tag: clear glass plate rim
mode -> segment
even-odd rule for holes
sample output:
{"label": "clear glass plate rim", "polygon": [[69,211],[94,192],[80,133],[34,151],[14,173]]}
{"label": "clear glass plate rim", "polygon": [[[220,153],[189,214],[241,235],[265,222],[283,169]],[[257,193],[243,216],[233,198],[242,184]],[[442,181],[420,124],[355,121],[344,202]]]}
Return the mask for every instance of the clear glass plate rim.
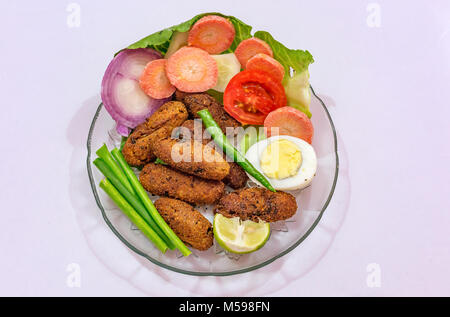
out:
{"label": "clear glass plate rim", "polygon": [[316,94],[312,86],[310,86],[313,96],[318,99],[324,109],[330,123],[333,132],[335,157],[336,161],[336,167],[332,187],[328,196],[322,208],[318,217],[304,235],[287,249],[279,253],[275,256],[259,264],[242,269],[224,272],[197,272],[185,270],[170,266],[152,258],[138,249],[130,243],[119,233],[109,220],[101,203],[93,175],[91,161],[91,146],[92,136],[97,119],[103,106],[102,103],[98,106],[90,127],[87,142],[87,169],[92,191],[97,204],[101,211],[104,220],[115,235],[129,248],[136,253],[142,256],[151,262],[166,269],[179,273],[196,276],[226,276],[245,273],[261,268],[271,263],[287,254],[293,250],[304,241],[315,228],[320,221],[334,194],[339,172],[339,161],[337,140],[337,136],[335,126],[330,114],[324,102]]}

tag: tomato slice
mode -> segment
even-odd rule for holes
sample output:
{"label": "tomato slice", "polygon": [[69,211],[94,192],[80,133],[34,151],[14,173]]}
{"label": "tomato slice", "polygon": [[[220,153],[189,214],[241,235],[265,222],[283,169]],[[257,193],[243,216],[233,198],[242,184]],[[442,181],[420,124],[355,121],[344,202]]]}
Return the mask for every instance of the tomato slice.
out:
{"label": "tomato slice", "polygon": [[262,124],[267,114],[274,110],[286,105],[287,101],[284,89],[281,83],[269,74],[259,70],[244,70],[232,78],[228,85],[224,93],[224,107],[227,112],[237,120],[244,124]]}
{"label": "tomato slice", "polygon": [[[252,93],[252,89],[247,90],[241,89],[234,89],[229,91],[226,95],[224,93],[224,109],[232,116],[236,119],[243,124],[252,124],[259,125],[264,122],[265,116],[267,115],[260,111],[256,108],[256,104],[260,103],[260,99],[264,99]],[[270,105],[272,105],[272,101],[269,99]]]}
{"label": "tomato slice", "polygon": [[228,107],[225,104],[224,108],[226,112],[227,112],[233,117],[241,123],[245,125],[263,125],[265,119],[267,115],[262,113],[263,112],[256,111],[258,112],[249,112],[240,106]]}
{"label": "tomato slice", "polygon": [[243,103],[251,108],[257,109],[259,111],[265,114],[267,114],[274,109],[274,104],[271,96],[267,92],[260,84],[254,83],[246,83],[242,85],[242,89],[239,89],[237,98]]}

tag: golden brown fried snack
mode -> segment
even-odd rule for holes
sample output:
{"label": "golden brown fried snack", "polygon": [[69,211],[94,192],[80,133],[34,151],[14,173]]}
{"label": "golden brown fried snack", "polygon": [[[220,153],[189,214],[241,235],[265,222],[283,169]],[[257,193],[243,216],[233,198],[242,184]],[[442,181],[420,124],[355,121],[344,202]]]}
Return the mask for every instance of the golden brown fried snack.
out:
{"label": "golden brown fried snack", "polygon": [[234,189],[239,189],[245,187],[249,178],[248,177],[244,169],[236,163],[234,162],[230,162],[230,170],[228,174],[223,180],[223,182],[229,186]]}
{"label": "golden brown fried snack", "polygon": [[203,124],[200,119],[196,122],[197,121],[189,119],[191,120],[187,120],[178,128],[185,128],[188,130],[181,130],[180,135],[185,137],[187,137],[183,135],[183,132],[189,132],[190,134],[190,138],[193,139],[197,140],[201,142],[206,145],[212,141],[212,140],[208,133],[209,138],[206,138],[205,131]]}
{"label": "golden brown fried snack", "polygon": [[171,101],[166,103],[157,110],[147,121],[147,126],[154,131],[155,130],[163,126],[169,126],[175,127],[181,125],[187,118],[188,114],[186,108],[182,102],[175,101]]}
{"label": "golden brown fried snack", "polygon": [[[228,175],[223,179],[223,182],[234,189],[244,188],[247,183],[248,177],[246,173],[243,168],[236,163],[228,161],[230,168]],[[196,123],[195,120],[186,120],[181,126],[181,128],[185,128],[188,130],[180,132],[180,136],[184,136],[183,133],[188,131],[190,134],[190,138],[200,141],[205,145],[211,145],[215,143],[210,138],[203,138],[205,130],[203,125],[200,120],[200,124]],[[227,160],[225,154],[222,154],[224,160]],[[197,131],[194,130],[197,129]]]}
{"label": "golden brown fried snack", "polygon": [[123,153],[124,158],[130,166],[139,167],[144,165],[154,160],[155,156],[151,152],[149,145],[149,141],[150,135],[146,135],[139,138],[135,138],[132,133],[127,140],[122,150],[122,155]]}
{"label": "golden brown fried snack", "polygon": [[211,223],[198,211],[196,210],[190,205],[180,200],[161,197],[155,203],[156,208],[167,223],[177,236],[184,242],[190,245],[194,248],[203,251],[209,249],[213,244],[213,231]]}
{"label": "golden brown fried snack", "polygon": [[193,94],[191,93],[183,92],[177,89],[175,92],[174,97],[175,100],[178,101],[183,102],[185,97],[188,95]]}
{"label": "golden brown fried snack", "polygon": [[214,212],[219,213],[230,218],[235,217],[239,217],[243,220],[251,220],[257,222],[261,220],[268,222],[273,222],[290,218],[296,213],[298,207],[294,196],[290,194],[280,191],[276,192],[272,192],[264,188],[246,188],[226,195],[222,197],[216,206]]}
{"label": "golden brown fried snack", "polygon": [[224,109],[223,105],[219,103],[211,96],[206,93],[200,94],[188,94],[183,97],[182,100],[186,107],[189,114],[192,118],[199,118],[197,112],[204,109],[208,109],[211,114],[213,118],[220,127],[225,134],[226,132],[226,128],[229,127],[233,128],[237,128],[241,126],[241,124],[227,113]]}
{"label": "golden brown fried snack", "polygon": [[188,140],[182,141],[173,139],[169,137],[163,138],[161,139],[152,137],[150,144],[150,149],[153,154],[172,167],[183,172],[207,179],[216,180],[222,180],[229,174],[230,167],[227,161],[223,159],[222,155],[214,150],[213,148],[206,146],[200,142],[195,140]]}
{"label": "golden brown fried snack", "polygon": [[170,167],[159,164],[150,163],[144,167],[140,175],[140,182],[146,190],[155,195],[172,197],[194,204],[213,204],[217,202],[224,193],[225,185],[220,181],[208,180],[182,173],[171,168]]}
{"label": "golden brown fried snack", "polygon": [[138,126],[129,137],[124,146],[122,152],[126,161],[132,166],[140,167],[154,160],[155,156],[151,152],[149,145],[149,136],[158,129],[164,126],[173,128],[182,124],[187,119],[188,115],[186,108],[182,102],[172,101],[166,103],[162,106],[151,116],[147,120],[147,121]]}

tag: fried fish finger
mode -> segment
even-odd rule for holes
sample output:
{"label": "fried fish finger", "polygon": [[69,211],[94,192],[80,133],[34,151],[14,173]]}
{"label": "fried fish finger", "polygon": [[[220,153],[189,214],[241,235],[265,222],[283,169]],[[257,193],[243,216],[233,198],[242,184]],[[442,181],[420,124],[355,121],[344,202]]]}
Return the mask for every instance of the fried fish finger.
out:
{"label": "fried fish finger", "polygon": [[164,126],[171,127],[173,128],[182,124],[187,119],[188,115],[186,108],[182,102],[171,101],[162,106],[152,115],[147,120],[147,121],[138,126],[128,138],[123,148],[122,152],[127,163],[132,166],[140,167],[154,160],[155,156],[151,152],[149,145],[150,140],[149,137],[155,131]]}
{"label": "fried fish finger", "polygon": [[264,188],[246,188],[226,195],[221,198],[215,208],[214,212],[219,213],[229,218],[238,217],[242,220],[251,220],[257,222],[261,220],[268,222],[273,222],[290,218],[296,213],[298,207],[294,195],[280,191],[274,192]]}
{"label": "fried fish finger", "polygon": [[180,200],[162,197],[155,201],[155,207],[176,235],[184,242],[190,245],[195,249],[203,251],[209,249],[213,244],[213,231],[211,223],[198,211],[196,210],[190,205]]}
{"label": "fried fish finger", "polygon": [[167,166],[159,164],[149,163],[143,169],[139,178],[142,185],[146,190],[155,195],[166,196],[179,199],[192,204],[213,204],[217,202],[224,193],[225,185],[222,181],[208,180],[204,179],[177,171]]}

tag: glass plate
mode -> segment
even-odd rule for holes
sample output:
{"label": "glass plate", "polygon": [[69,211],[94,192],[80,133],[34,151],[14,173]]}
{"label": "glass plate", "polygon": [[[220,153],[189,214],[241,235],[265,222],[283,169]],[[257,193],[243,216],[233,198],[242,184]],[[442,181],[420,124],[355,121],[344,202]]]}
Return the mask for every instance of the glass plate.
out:
{"label": "glass plate", "polygon": [[[144,236],[130,222],[98,186],[99,182],[103,177],[97,169],[92,167],[92,161],[96,158],[95,151],[105,142],[109,148],[119,145],[120,139],[114,131],[115,123],[100,103],[90,127],[87,144],[88,153],[87,160],[87,169],[93,193],[104,219],[109,227],[120,240],[133,251],[157,265],[176,272],[193,275],[210,276],[224,276],[248,272],[262,267],[285,255],[301,244],[316,226],[319,222],[333,195],[337,180],[339,167],[336,131],[329,113],[324,103],[315,93],[311,86],[312,95],[311,110],[313,115],[312,120],[315,130],[313,145],[317,154],[318,162],[317,174],[311,185],[304,190],[291,192],[296,198],[299,208],[295,216],[288,220],[271,224],[271,237],[263,248],[255,252],[244,255],[235,255],[226,252],[216,244],[208,250],[203,252],[192,249],[193,253],[190,257],[182,257],[179,252],[168,250],[164,255]],[[210,221],[213,217],[212,211],[199,209]],[[153,199],[158,197],[149,196]]]}

